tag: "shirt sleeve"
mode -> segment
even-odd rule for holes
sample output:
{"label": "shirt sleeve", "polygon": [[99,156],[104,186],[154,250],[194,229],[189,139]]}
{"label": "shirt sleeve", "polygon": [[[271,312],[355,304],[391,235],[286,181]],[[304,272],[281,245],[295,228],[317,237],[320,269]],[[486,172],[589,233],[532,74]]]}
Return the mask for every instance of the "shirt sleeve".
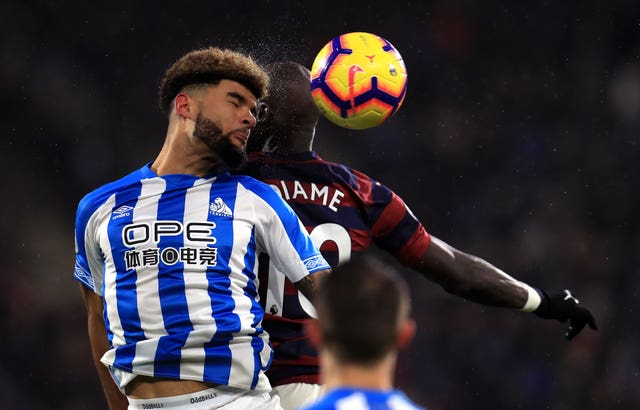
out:
{"label": "shirt sleeve", "polygon": [[81,200],[77,208],[75,226],[75,257],[74,278],[89,288],[97,294],[102,295],[102,281],[104,266],[104,262],[102,257],[102,253],[95,237],[95,227],[98,211],[87,196]]}
{"label": "shirt sleeve", "polygon": [[378,247],[391,253],[398,261],[407,266],[412,266],[424,255],[430,243],[430,236],[422,224],[415,216],[401,198],[386,186],[362,173],[355,171],[359,194],[363,203],[367,221],[373,240]]}
{"label": "shirt sleeve", "polygon": [[256,195],[255,210],[258,221],[256,228],[256,240],[270,257],[275,267],[294,283],[314,272],[331,268],[312,241],[303,225],[295,213],[285,201],[272,189],[265,185],[266,188]]}

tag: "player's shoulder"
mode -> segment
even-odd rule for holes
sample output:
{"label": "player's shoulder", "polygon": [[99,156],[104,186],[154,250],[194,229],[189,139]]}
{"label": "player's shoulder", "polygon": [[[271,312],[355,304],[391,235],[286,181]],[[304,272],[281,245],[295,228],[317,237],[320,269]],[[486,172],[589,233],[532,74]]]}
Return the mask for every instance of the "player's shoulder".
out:
{"label": "player's shoulder", "polygon": [[78,209],[78,213],[89,213],[99,207],[113,195],[133,185],[138,183],[147,176],[144,171],[145,167],[134,171],[118,179],[103,185],[87,193],[79,202]]}
{"label": "player's shoulder", "polygon": [[259,180],[252,176],[243,174],[228,174],[224,177],[226,181],[237,183],[247,190],[261,197],[271,197],[274,195],[280,197],[277,193],[271,186],[266,183]]}
{"label": "player's shoulder", "polygon": [[325,160],[314,151],[307,151],[299,153],[283,153],[277,152],[255,152],[250,154],[247,162],[239,172],[254,176],[259,179],[277,179],[282,178],[287,179],[294,175],[298,177],[306,177],[316,181],[347,186],[356,191],[363,185],[376,184],[382,186],[378,182],[362,171],[343,163]]}
{"label": "player's shoulder", "polygon": [[325,160],[318,156],[317,159],[317,164],[326,170],[323,171],[331,180],[338,181],[350,186],[355,190],[357,190],[362,181],[374,181],[371,177],[362,171],[346,164],[332,161]]}
{"label": "player's shoulder", "polygon": [[303,410],[330,410],[347,408],[370,409],[393,409],[416,410],[422,410],[423,408],[412,402],[405,394],[398,390],[384,391],[349,388],[339,388],[328,393],[319,401],[308,407]]}

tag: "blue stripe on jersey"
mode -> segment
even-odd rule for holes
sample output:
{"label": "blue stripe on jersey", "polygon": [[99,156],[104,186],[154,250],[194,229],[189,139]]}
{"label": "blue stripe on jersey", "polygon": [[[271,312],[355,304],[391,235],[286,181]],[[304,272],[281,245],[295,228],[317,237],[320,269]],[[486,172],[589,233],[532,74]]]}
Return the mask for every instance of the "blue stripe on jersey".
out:
{"label": "blue stripe on jersey", "polygon": [[252,381],[251,385],[251,389],[255,389],[259,380],[259,376],[262,371],[266,370],[262,365],[261,358],[259,353],[263,350],[264,346],[264,342],[261,338],[254,336],[252,339],[251,344],[253,348],[254,352],[254,372]]}
{"label": "blue stripe on jersey", "polygon": [[[111,327],[107,312],[106,302],[103,298],[103,319],[105,324],[107,336],[109,343],[110,346],[113,346],[113,338],[114,336],[112,330],[111,332]],[[103,279],[101,286],[101,294],[104,295],[105,289],[105,282]]]}
{"label": "blue stripe on jersey", "polygon": [[[233,337],[233,333],[240,330],[240,319],[233,311],[235,305],[230,287],[231,281],[229,277],[230,269],[228,263],[231,257],[234,237],[233,226],[234,218],[218,217],[209,212],[209,220],[215,222],[216,226],[214,231],[217,238],[224,238],[215,244],[218,253],[217,266],[207,268],[207,276],[211,298],[212,314],[216,324],[216,332],[215,337],[211,342],[204,345],[206,356],[204,371],[204,378],[208,380],[214,380],[224,383],[229,379],[231,367],[231,352],[229,344]],[[219,185],[215,182],[211,186],[209,202],[213,204],[218,196],[230,209],[234,209],[236,200],[235,183],[231,192],[229,185]]]}
{"label": "blue stripe on jersey", "polygon": [[[164,324],[168,334],[159,338],[155,357],[154,374],[158,376],[175,375],[180,373],[181,348],[185,343],[189,333],[194,329],[190,321],[187,300],[185,295],[184,274],[184,263],[179,261],[173,264],[166,264],[161,257],[158,266],[158,285],[160,301]],[[167,188],[160,198],[158,205],[157,221],[169,221],[184,222],[185,200],[186,190],[172,190],[169,185],[173,179],[166,178]],[[162,237],[158,243],[161,254],[165,250],[178,253],[184,244],[183,235],[178,236]],[[168,244],[173,247],[173,251],[169,249]]]}
{"label": "blue stripe on jersey", "polygon": [[[216,333],[231,333],[240,331],[240,319],[233,311],[235,305],[230,287],[231,282],[229,276],[231,269],[229,262],[232,257],[234,234],[233,224],[234,218],[230,217],[217,217],[209,213],[209,219],[215,222],[216,226],[214,230],[216,238],[221,238],[215,243],[218,250],[217,264],[215,272],[211,269],[208,270],[207,275],[211,287],[215,289],[212,295],[212,309],[217,329]],[[220,186],[214,182],[211,189],[210,202],[213,203],[217,197],[221,197],[223,201],[232,211],[235,207],[236,197],[236,184]]]}
{"label": "blue stripe on jersey", "polygon": [[[110,220],[108,228],[108,235],[111,246],[111,251],[114,256],[113,261],[117,272],[116,285],[117,309],[123,329],[126,345],[117,348],[115,363],[117,367],[132,372],[132,365],[135,355],[135,342],[146,338],[142,329],[137,303],[137,291],[136,287],[137,273],[135,269],[126,270],[125,261],[120,255],[124,255],[127,248],[123,242],[121,226],[132,223],[133,213],[128,216]],[[137,183],[126,190],[121,191],[116,194],[116,208],[126,204],[134,207],[140,195],[142,187],[141,183]]]}
{"label": "blue stripe on jersey", "polygon": [[[245,295],[251,299],[252,303],[250,311],[254,317],[253,326],[255,328],[259,325],[264,315],[264,312],[258,301],[258,290],[255,283],[256,279],[255,267],[256,255],[255,232],[255,228],[251,234],[247,254],[245,255],[243,272],[249,279],[249,280],[245,289]],[[263,333],[261,328],[259,333]]]}
{"label": "blue stripe on jersey", "polygon": [[264,332],[260,327],[259,331],[257,328],[261,322],[264,315],[263,310],[258,301],[258,290],[255,285],[256,275],[254,272],[256,256],[255,253],[255,228],[251,234],[248,249],[249,250],[245,256],[243,273],[249,278],[247,285],[244,290],[245,295],[251,299],[252,305],[250,311],[254,318],[252,326],[258,330],[252,336],[252,345],[254,352],[254,373],[251,385],[251,389],[255,388],[258,382],[261,370],[265,370],[262,365],[260,353],[264,348],[264,341],[258,336]]}
{"label": "blue stripe on jersey", "polygon": [[372,222],[372,227],[386,209],[386,205],[390,203],[392,198],[392,194],[391,190],[382,184],[377,184],[374,180],[361,174],[362,178],[367,178],[369,183],[371,184],[371,195],[370,197],[371,205],[366,209]]}

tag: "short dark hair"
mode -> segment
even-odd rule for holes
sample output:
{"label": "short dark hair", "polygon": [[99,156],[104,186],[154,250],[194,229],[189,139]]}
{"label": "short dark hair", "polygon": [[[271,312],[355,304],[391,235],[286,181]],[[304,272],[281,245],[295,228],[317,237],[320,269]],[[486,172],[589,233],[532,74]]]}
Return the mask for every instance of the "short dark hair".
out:
{"label": "short dark hair", "polygon": [[267,95],[268,75],[251,57],[232,50],[210,47],[202,49],[191,51],[176,61],[166,72],[161,81],[159,89],[159,107],[166,116],[171,112],[171,105],[174,98],[179,93],[187,86],[197,84],[218,84],[220,80],[225,79],[237,81],[246,87],[259,99],[263,98]]}
{"label": "short dark hair", "polygon": [[395,348],[401,321],[409,315],[410,295],[405,281],[395,270],[378,259],[370,256],[357,256],[349,262],[337,268],[321,282],[315,302],[324,346],[332,352],[342,362],[364,365],[378,361]]}

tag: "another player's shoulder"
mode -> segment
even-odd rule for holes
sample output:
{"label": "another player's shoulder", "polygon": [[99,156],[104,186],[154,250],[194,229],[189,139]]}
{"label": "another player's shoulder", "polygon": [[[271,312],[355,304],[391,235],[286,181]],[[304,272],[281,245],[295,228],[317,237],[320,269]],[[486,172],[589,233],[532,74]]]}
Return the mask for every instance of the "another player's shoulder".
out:
{"label": "another player's shoulder", "polygon": [[334,183],[340,183],[349,186],[354,190],[358,190],[363,184],[370,184],[374,180],[363,172],[346,164],[324,160],[318,156],[317,159],[316,164],[323,174]]}
{"label": "another player's shoulder", "polygon": [[245,191],[270,202],[272,200],[276,200],[281,201],[281,199],[277,192],[269,185],[251,176],[240,174],[226,174],[223,180],[230,183],[234,183],[242,187]]}
{"label": "another player's shoulder", "polygon": [[318,402],[304,409],[307,410],[334,410],[346,408],[356,410],[371,410],[375,409],[386,410],[395,410],[399,409],[406,410],[422,410],[423,408],[410,401],[403,393],[397,390],[389,391],[382,391],[361,389],[345,388],[340,388],[330,392],[322,399]]}
{"label": "another player's shoulder", "polygon": [[273,192],[273,189],[267,184],[259,180],[252,176],[243,174],[226,174],[224,181],[234,182],[241,185],[247,189],[256,192],[269,191]]}
{"label": "another player's shoulder", "polygon": [[352,191],[357,196],[365,195],[373,191],[388,191],[386,187],[363,172],[348,165],[325,160],[313,151],[294,154],[288,154],[275,152],[259,153],[252,153],[247,164],[238,172],[248,174],[260,180],[268,181],[289,181],[293,180],[302,182],[310,181],[316,184],[342,187]]}
{"label": "another player's shoulder", "polygon": [[250,154],[247,162],[243,167],[240,172],[255,176],[259,179],[284,176],[289,173],[283,170],[294,170],[297,175],[310,173],[318,178],[325,179],[329,176],[333,178],[349,180],[354,173],[352,169],[345,165],[325,160],[318,155],[315,151],[308,151],[297,153],[285,153],[276,151],[274,152],[255,152]]}

